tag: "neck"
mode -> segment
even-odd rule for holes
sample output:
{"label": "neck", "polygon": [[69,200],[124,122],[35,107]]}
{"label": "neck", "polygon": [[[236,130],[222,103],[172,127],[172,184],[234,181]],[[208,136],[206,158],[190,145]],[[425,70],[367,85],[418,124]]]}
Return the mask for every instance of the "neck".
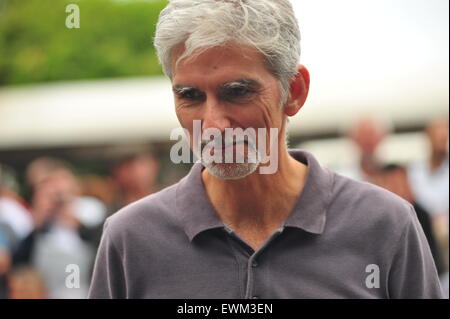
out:
{"label": "neck", "polygon": [[279,164],[277,172],[273,174],[259,174],[258,170],[252,174],[244,178],[236,180],[226,180],[217,178],[213,176],[205,169],[202,173],[202,177],[208,196],[212,203],[217,213],[224,223],[235,228],[245,227],[247,225],[252,225],[260,227],[271,227],[275,225],[279,226],[287,217],[295,204],[302,189],[306,178],[307,167],[290,156],[285,148],[283,152],[279,152]]}

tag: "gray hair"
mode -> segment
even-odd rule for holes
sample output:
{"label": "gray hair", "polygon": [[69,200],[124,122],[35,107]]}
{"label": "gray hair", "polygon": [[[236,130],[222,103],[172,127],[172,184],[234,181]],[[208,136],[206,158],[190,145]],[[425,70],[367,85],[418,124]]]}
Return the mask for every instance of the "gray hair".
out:
{"label": "gray hair", "polygon": [[300,33],[298,25],[291,3],[287,0],[169,0],[169,4],[160,14],[154,42],[160,62],[166,75],[172,79],[172,50],[184,42],[185,50],[176,63],[187,57],[192,58],[213,47],[224,46],[230,43],[252,46],[263,54],[268,69],[279,81],[281,97],[280,104],[284,105],[288,99],[291,81],[296,74],[300,56]]}

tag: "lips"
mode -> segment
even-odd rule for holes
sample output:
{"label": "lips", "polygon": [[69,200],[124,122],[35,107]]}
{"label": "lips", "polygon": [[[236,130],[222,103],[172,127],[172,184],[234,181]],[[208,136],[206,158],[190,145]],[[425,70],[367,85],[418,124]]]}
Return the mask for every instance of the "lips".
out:
{"label": "lips", "polygon": [[229,149],[238,145],[243,144],[248,146],[248,142],[246,141],[238,141],[240,142],[236,142],[218,145],[212,145],[208,144],[204,145],[202,149],[204,150],[206,149],[210,151],[214,150],[215,151],[223,151]]}
{"label": "lips", "polygon": [[249,145],[247,141],[241,141],[239,142],[235,142],[223,145],[222,145],[221,149],[224,150],[229,148],[234,147],[239,144]]}

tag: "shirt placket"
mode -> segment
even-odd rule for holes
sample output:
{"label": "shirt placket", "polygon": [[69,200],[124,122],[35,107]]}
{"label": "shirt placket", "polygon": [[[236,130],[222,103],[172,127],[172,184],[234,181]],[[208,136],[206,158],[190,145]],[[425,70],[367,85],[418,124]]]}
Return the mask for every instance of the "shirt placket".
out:
{"label": "shirt placket", "polygon": [[255,291],[255,275],[258,271],[262,271],[260,268],[260,261],[258,261],[258,258],[261,254],[271,243],[276,238],[284,231],[284,227],[278,228],[262,246],[256,251],[255,251],[238,236],[231,228],[225,227],[226,231],[229,235],[239,247],[237,247],[240,251],[244,250],[244,253],[248,258],[246,262],[246,273],[245,292],[244,299],[260,299],[261,294],[262,292]]}

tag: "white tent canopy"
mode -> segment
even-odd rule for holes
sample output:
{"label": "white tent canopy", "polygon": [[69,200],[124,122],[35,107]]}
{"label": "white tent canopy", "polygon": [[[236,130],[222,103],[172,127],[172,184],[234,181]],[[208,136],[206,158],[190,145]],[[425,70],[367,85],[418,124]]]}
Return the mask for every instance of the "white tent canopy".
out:
{"label": "white tent canopy", "polygon": [[135,79],[75,82],[11,88],[0,90],[0,148],[52,146],[97,143],[110,143],[123,141],[150,140],[167,140],[171,129],[177,126],[177,119],[174,112],[170,84],[165,80],[158,78],[138,78]]}
{"label": "white tent canopy", "polygon": [[[0,89],[0,149],[31,148],[110,143],[150,141],[169,141],[171,130],[179,126],[174,109],[170,82],[163,78],[156,77],[49,84],[28,86],[8,87]],[[377,91],[339,93],[339,87],[329,87],[327,81],[318,82],[312,81],[310,97],[302,110],[290,121],[289,128],[291,135],[314,134],[340,129],[344,124],[353,121],[358,115],[371,114],[388,118],[396,125],[405,125],[409,123],[423,123],[429,118],[448,112],[448,91],[440,86],[428,86],[400,94],[394,94],[394,88],[388,88],[381,94]]]}
{"label": "white tent canopy", "polygon": [[[445,0],[383,0],[371,1],[349,0],[294,0],[293,4],[300,23],[302,35],[302,51],[301,62],[307,66],[311,75],[311,89],[306,105],[290,122],[290,136],[305,134],[311,135],[334,131],[347,125],[361,115],[369,114],[390,119],[394,125],[405,127],[415,127],[438,115],[448,113],[449,59],[448,11],[449,2]],[[168,141],[171,129],[179,126],[174,110],[170,83],[164,78],[135,78],[0,88],[0,149],[78,145],[93,143],[117,143],[121,142]]]}

